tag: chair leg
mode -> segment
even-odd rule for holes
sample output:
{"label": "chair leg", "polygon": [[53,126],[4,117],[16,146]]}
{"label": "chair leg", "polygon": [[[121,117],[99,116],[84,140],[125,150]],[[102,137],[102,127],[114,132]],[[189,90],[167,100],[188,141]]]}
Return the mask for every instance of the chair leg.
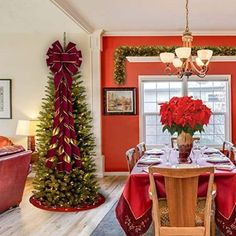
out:
{"label": "chair leg", "polygon": [[216,227],[215,222],[215,216],[213,213],[211,216],[211,236],[215,236]]}

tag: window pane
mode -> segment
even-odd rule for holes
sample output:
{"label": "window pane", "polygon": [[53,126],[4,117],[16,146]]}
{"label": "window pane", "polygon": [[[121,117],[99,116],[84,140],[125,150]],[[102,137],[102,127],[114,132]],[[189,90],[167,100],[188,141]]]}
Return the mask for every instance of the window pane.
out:
{"label": "window pane", "polygon": [[156,135],[157,133],[157,127],[155,126],[146,126],[146,135]]}
{"label": "window pane", "polygon": [[214,115],[213,118],[214,116],[214,120],[215,124],[224,124],[225,122],[225,116],[223,115]]}
{"label": "window pane", "polygon": [[167,135],[158,135],[157,138],[157,143],[155,144],[159,145],[163,145],[167,143],[170,143],[170,135],[166,134]]}
{"label": "window pane", "polygon": [[156,87],[156,83],[154,82],[145,82],[144,85],[144,90],[154,89],[153,88],[155,89]]}
{"label": "window pane", "polygon": [[151,115],[147,115],[146,118],[146,125],[156,125],[157,123],[157,116]]}
{"label": "window pane", "polygon": [[215,133],[218,134],[224,134],[224,125],[216,125],[215,128]]}
{"label": "window pane", "polygon": [[213,134],[214,127],[212,126],[214,125],[208,125],[204,127],[205,133],[209,134]]}
{"label": "window pane", "polygon": [[144,103],[144,112],[157,112],[157,104],[155,103]]}
{"label": "window pane", "polygon": [[156,100],[156,91],[145,90],[144,95],[144,100],[147,102],[155,102]]}
{"label": "window pane", "polygon": [[151,145],[156,145],[157,143],[157,136],[152,136],[146,135],[146,144]]}
{"label": "window pane", "polygon": [[157,134],[160,135],[164,132],[162,132],[163,126],[161,125],[159,125],[155,128],[157,128]]}

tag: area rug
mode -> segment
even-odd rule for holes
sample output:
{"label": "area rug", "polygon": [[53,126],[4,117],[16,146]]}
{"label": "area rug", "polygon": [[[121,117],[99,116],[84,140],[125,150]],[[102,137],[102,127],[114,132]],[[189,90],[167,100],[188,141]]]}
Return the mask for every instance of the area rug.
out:
{"label": "area rug", "polygon": [[[126,235],[120,225],[117,219],[116,220],[115,210],[117,203],[117,201],[110,210],[105,216],[102,220],[98,225],[90,236],[124,236]],[[142,236],[153,236],[154,234],[153,226],[151,225],[147,233],[144,235]],[[216,236],[223,236],[217,229],[216,231]]]}

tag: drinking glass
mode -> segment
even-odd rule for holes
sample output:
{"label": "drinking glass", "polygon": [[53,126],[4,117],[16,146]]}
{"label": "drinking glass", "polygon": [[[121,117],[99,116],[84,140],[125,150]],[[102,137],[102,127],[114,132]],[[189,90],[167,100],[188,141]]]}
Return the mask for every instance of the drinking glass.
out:
{"label": "drinking glass", "polygon": [[199,149],[192,149],[192,153],[191,158],[194,164],[197,164],[199,158],[200,158],[202,154],[201,155],[201,150]]}
{"label": "drinking glass", "polygon": [[168,166],[169,166],[171,165],[170,161],[170,157],[171,149],[169,145],[170,144],[165,143],[167,144],[164,144],[164,150],[166,158],[166,163],[164,163]]}
{"label": "drinking glass", "polygon": [[200,140],[194,140],[194,149],[198,149],[196,150],[200,149]]}

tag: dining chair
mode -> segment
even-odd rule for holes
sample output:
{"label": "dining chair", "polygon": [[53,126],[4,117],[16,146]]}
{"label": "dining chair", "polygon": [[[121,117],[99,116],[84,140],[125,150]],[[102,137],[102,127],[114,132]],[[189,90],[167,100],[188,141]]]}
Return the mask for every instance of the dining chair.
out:
{"label": "dining chair", "polygon": [[232,147],[234,146],[233,143],[232,143],[228,141],[224,141],[223,144],[221,152],[230,159],[231,159],[232,155]]}
{"label": "dining chair", "polygon": [[[152,212],[154,224],[155,236],[176,235],[207,236],[210,236],[210,225],[211,213],[212,195],[214,175],[214,167],[184,168],[164,168],[151,166],[149,169],[150,189],[150,193],[153,204],[152,208]],[[198,188],[198,183],[199,175],[209,173],[207,193],[206,198],[197,198]],[[156,173],[160,174],[164,177],[165,183],[166,199],[160,198],[158,197],[154,175]]]}
{"label": "dining chair", "polygon": [[[177,146],[177,137],[171,137],[171,146],[172,148],[176,148]],[[201,137],[193,137],[193,141],[194,141],[198,140],[199,142],[200,138]]]}
{"label": "dining chair", "polygon": [[131,149],[127,150],[125,156],[126,154],[126,158],[129,172],[130,174],[136,162],[135,152],[135,148],[129,148]]}
{"label": "dining chair", "polygon": [[236,166],[236,147],[232,147],[232,149],[234,157],[233,160],[234,158],[234,163]]}
{"label": "dining chair", "polygon": [[143,156],[145,151],[146,151],[146,146],[144,142],[139,143],[136,147],[137,147],[137,155],[136,160],[138,160]]}

